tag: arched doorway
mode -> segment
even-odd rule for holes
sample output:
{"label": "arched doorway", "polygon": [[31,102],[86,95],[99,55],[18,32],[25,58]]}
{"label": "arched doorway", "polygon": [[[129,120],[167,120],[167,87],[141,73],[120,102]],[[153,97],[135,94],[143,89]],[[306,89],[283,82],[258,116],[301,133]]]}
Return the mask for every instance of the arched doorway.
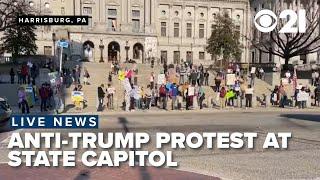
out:
{"label": "arched doorway", "polygon": [[144,63],[144,48],[142,44],[140,43],[136,43],[135,45],[134,43],[133,50],[133,59],[140,62]]}
{"label": "arched doorway", "polygon": [[94,56],[93,58],[94,52],[94,43],[92,41],[88,40],[87,42],[86,40],[83,44],[83,47],[84,59],[87,61],[93,62],[94,60]]}
{"label": "arched doorway", "polygon": [[120,46],[118,42],[113,41],[109,43],[108,48],[108,61],[115,62],[119,61],[120,51]]}

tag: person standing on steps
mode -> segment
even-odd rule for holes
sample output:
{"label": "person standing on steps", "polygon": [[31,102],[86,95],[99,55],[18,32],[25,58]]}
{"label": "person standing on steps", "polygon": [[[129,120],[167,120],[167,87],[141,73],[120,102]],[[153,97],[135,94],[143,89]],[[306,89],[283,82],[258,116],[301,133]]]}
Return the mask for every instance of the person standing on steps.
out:
{"label": "person standing on steps", "polygon": [[85,68],[84,67],[84,71],[83,78],[84,76],[83,82],[84,80],[84,85],[89,85],[89,81],[90,75],[87,69]]}
{"label": "person standing on steps", "polygon": [[98,95],[98,104],[97,111],[102,111],[103,109],[104,100],[105,96],[105,93],[103,89],[104,89],[104,84],[102,84],[98,87],[97,91]]}
{"label": "person standing on steps", "polygon": [[108,87],[106,91],[107,92],[108,104],[108,108],[111,109],[109,110],[114,109],[114,95],[116,91],[114,87],[112,86],[110,85],[112,84],[108,84]]}

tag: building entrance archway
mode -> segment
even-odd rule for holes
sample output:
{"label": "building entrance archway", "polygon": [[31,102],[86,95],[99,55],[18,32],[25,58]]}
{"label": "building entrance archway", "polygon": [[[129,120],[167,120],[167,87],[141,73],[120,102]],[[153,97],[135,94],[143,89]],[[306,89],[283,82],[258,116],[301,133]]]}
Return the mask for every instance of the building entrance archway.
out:
{"label": "building entrance archway", "polygon": [[108,62],[119,62],[120,60],[120,46],[118,42],[114,41],[113,41],[109,43],[108,46]]}

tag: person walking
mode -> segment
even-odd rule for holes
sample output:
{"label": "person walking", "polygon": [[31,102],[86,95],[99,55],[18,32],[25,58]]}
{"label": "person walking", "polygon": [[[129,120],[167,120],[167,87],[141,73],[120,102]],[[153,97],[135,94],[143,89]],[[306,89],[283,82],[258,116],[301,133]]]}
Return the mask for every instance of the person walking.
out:
{"label": "person walking", "polygon": [[104,88],[104,84],[102,84],[98,87],[97,91],[98,95],[98,104],[97,111],[102,111],[103,109],[104,100],[105,96],[105,93],[103,89]]}

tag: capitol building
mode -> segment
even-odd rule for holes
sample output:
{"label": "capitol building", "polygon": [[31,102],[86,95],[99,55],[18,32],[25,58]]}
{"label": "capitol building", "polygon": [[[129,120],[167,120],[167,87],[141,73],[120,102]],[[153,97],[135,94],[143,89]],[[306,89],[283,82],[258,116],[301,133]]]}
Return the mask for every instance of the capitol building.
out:
{"label": "capitol building", "polygon": [[[58,52],[57,43],[58,39],[67,39],[70,43],[69,48],[64,50],[64,58],[71,60],[76,60],[85,58],[93,62],[105,61],[103,62],[118,61],[122,62],[128,59],[132,59],[139,63],[143,63],[148,61],[153,58],[160,62],[174,63],[176,64],[182,61],[191,61],[197,64],[213,64],[215,59],[206,51],[207,40],[211,35],[211,30],[215,23],[215,17],[220,13],[228,13],[233,20],[241,34],[245,35],[249,35],[251,28],[250,4],[248,0],[30,0],[29,4],[37,10],[37,15],[84,15],[89,17],[89,26],[38,26],[37,35],[38,54],[42,54],[50,56],[57,56]],[[246,63],[250,58],[249,41],[242,37],[243,48],[241,62]]]}

